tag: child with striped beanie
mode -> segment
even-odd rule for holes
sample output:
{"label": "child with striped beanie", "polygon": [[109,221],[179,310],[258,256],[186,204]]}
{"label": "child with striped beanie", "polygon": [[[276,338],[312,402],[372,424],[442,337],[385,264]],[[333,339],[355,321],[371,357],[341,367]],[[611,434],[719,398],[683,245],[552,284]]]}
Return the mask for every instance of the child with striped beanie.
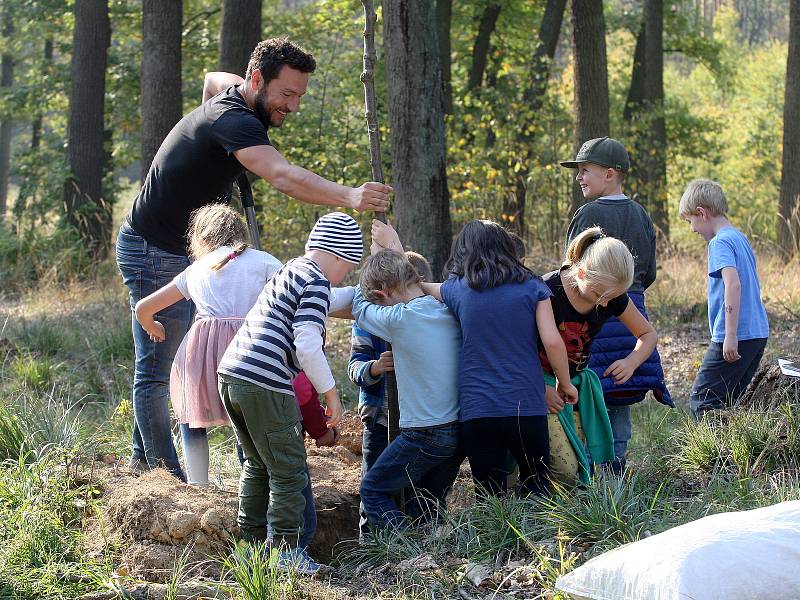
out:
{"label": "child with striped beanie", "polygon": [[331,289],[331,284],[338,284],[362,261],[363,243],[360,228],[353,218],[336,211],[320,217],[309,235],[305,254],[286,263],[267,283],[226,352],[218,369],[221,397],[243,449],[245,458],[240,481],[238,523],[241,539],[253,543],[266,540],[267,522],[272,530],[273,545],[280,548],[278,567],[292,568],[304,573],[314,573],[321,567],[297,545],[303,529],[304,498],[302,493],[306,483],[306,455],[299,414],[291,383],[299,371],[304,371],[316,390],[324,396],[329,428],[337,425],[343,411],[331,371],[323,352],[323,341],[328,313],[350,305],[353,298],[353,288]]}

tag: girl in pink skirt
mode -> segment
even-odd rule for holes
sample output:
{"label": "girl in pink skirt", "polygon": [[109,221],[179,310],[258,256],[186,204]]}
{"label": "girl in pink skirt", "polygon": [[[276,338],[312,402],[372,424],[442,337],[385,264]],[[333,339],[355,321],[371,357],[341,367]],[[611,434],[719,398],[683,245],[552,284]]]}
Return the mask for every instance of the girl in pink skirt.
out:
{"label": "girl in pink skirt", "polygon": [[208,485],[209,455],[207,427],[230,424],[219,396],[216,370],[224,352],[266,283],[282,263],[268,253],[247,248],[247,228],[236,211],[224,204],[210,204],[193,212],[189,230],[190,254],[194,262],[170,283],[137,303],[135,310],[137,319],[153,340],[159,342],[165,339],[164,326],[157,320],[159,311],[185,298],[194,302],[196,310],[194,322],[178,349],[172,367],[170,379],[170,394],[174,411],[180,427],[188,480],[192,485]]}

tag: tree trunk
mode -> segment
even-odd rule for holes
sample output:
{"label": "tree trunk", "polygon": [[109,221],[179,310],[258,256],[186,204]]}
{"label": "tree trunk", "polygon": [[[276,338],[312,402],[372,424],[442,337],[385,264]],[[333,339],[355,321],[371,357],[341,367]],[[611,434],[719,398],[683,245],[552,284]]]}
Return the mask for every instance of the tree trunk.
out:
{"label": "tree trunk", "polygon": [[72,81],[69,112],[68,157],[71,174],[65,185],[65,202],[67,219],[76,229],[94,258],[101,259],[106,255],[110,240],[111,210],[102,193],[102,182],[106,157],[104,123],[104,100],[107,51],[110,43],[110,26],[107,0],[76,0],[74,6],[75,21],[72,46],[71,75]]}
{"label": "tree trunk", "polygon": [[141,179],[144,181],[155,154],[166,136],[182,115],[181,64],[182,0],[143,0],[143,33],[141,79],[141,108],[142,120],[141,143]]}
{"label": "tree trunk", "polygon": [[645,0],[644,5],[645,48],[644,127],[644,145],[640,150],[638,159],[642,167],[639,171],[639,179],[642,186],[639,193],[650,213],[657,232],[667,240],[669,236],[669,225],[666,183],[666,150],[667,146],[664,109],[663,64],[663,0]]}
{"label": "tree trunk", "polygon": [[436,16],[440,63],[442,74],[443,101],[444,111],[445,114],[452,114],[453,110],[453,106],[451,76],[451,32],[452,0],[436,0]]}
{"label": "tree trunk", "polygon": [[525,91],[524,96],[525,101],[531,105],[534,114],[542,107],[552,64],[555,54],[562,25],[564,12],[568,0],[547,0],[538,35],[538,43],[534,52],[531,67],[531,75],[529,85]]}
{"label": "tree trunk", "polygon": [[234,73],[244,76],[250,56],[254,48],[261,40],[261,22],[262,0],[225,0],[223,8],[222,23],[220,42],[219,70]]}
{"label": "tree trunk", "polygon": [[[31,149],[35,150],[39,148],[41,139],[41,133],[43,121],[43,116],[41,112],[38,111],[32,123],[31,142]],[[53,39],[46,39],[44,47],[44,58],[47,64],[53,61]]]}
{"label": "tree trunk", "polygon": [[787,254],[796,253],[800,250],[800,170],[797,165],[798,156],[800,156],[800,0],[790,0],[788,51],[784,106],[784,128],[781,185],[779,202],[778,243]]}
{"label": "tree trunk", "polygon": [[632,128],[634,119],[639,111],[644,100],[645,90],[645,72],[644,68],[645,62],[645,23],[643,19],[636,39],[630,85],[623,113],[623,120],[628,128]]}
{"label": "tree trunk", "polygon": [[630,170],[626,180],[626,185],[632,197],[638,201],[642,183],[639,178],[640,165],[638,161],[641,153],[642,143],[642,138],[647,136],[643,130],[643,119],[645,96],[645,21],[643,16],[636,39],[631,76],[631,80],[623,112],[623,120],[630,159]]}
{"label": "tree trunk", "polygon": [[[12,122],[10,118],[10,114],[0,115],[0,222],[4,219],[7,207],[11,152]],[[13,84],[13,76],[14,62],[9,50],[5,50],[0,60],[0,88],[10,88]],[[10,5],[6,5],[2,12],[2,36],[8,49],[10,39],[14,31]]]}
{"label": "tree trunk", "polygon": [[468,90],[473,90],[481,87],[488,61],[488,55],[490,47],[491,36],[494,30],[501,10],[501,5],[494,3],[490,3],[485,8],[480,22],[477,36],[473,46],[472,61],[468,81]]}
{"label": "tree trunk", "polygon": [[439,51],[436,36],[434,8],[431,3],[412,0],[385,0],[383,4],[384,26],[384,44],[386,49],[389,109],[395,198],[394,209],[397,227],[401,240],[429,260],[435,274],[441,274],[449,253],[452,234],[445,163],[446,150]]}
{"label": "tree trunk", "polygon": [[[572,40],[574,64],[574,143],[575,153],[586,140],[609,135],[609,106],[605,26],[602,0],[572,0],[571,5]],[[573,194],[570,215],[585,202],[579,186],[573,182]]]}
{"label": "tree trunk", "polygon": [[[535,118],[543,105],[552,63],[554,58],[565,11],[567,0],[548,0],[545,9],[539,29],[538,42],[532,58],[529,83],[524,92],[523,97],[531,115]],[[532,157],[532,137],[527,131],[527,127],[521,126],[518,130],[517,139],[523,149],[520,160],[521,166],[513,175],[515,182],[513,195],[509,194],[504,203],[503,213],[511,217],[509,227],[524,239],[526,232],[525,214],[527,194],[527,176],[530,171],[530,164]]]}

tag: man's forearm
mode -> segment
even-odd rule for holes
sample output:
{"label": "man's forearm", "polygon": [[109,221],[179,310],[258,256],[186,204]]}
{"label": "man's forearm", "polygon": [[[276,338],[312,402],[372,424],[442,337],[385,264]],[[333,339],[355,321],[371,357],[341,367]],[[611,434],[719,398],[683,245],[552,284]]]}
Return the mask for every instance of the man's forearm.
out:
{"label": "man's forearm", "polygon": [[350,188],[328,180],[304,168],[295,165],[287,164],[280,174],[268,181],[271,185],[286,195],[307,203],[326,206],[345,207],[351,207]]}

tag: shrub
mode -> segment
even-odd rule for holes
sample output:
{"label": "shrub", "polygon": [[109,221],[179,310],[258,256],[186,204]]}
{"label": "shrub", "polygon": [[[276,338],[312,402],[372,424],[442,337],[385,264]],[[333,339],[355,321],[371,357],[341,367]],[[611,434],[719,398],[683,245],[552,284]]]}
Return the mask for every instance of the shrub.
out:
{"label": "shrub", "polygon": [[672,465],[678,470],[694,475],[712,476],[726,473],[741,478],[745,478],[764,473],[784,471],[798,472],[798,454],[800,450],[800,405],[793,402],[787,402],[768,412],[752,408],[737,410],[731,413],[708,414],[698,423],[687,420],[684,426],[675,431],[674,438],[675,453],[671,458]]}

